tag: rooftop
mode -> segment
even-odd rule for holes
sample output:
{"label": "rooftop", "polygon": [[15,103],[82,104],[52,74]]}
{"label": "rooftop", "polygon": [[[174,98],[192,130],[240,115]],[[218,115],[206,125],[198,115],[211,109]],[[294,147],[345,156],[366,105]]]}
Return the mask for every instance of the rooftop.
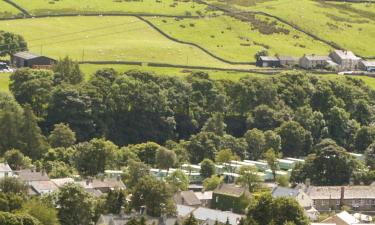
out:
{"label": "rooftop", "polygon": [[360,58],[356,56],[355,55],[353,52],[344,50],[334,50],[334,53],[342,59],[346,59],[357,60]]}
{"label": "rooftop", "polygon": [[16,171],[15,173],[17,174],[20,179],[26,182],[37,181],[48,181],[50,180],[47,174],[43,172],[38,172],[34,170],[26,169],[24,170]]}
{"label": "rooftop", "polygon": [[312,199],[340,199],[341,197],[341,190],[343,187],[344,195],[344,199],[374,199],[375,197],[375,186],[322,186],[318,187],[312,186],[308,188],[307,193]]}
{"label": "rooftop", "polygon": [[311,61],[327,61],[331,60],[331,58],[327,56],[323,56],[311,55],[308,55],[304,56],[305,58]]}
{"label": "rooftop", "polygon": [[13,56],[19,57],[25,59],[31,59],[35,58],[40,57],[40,56],[33,53],[28,52],[24,51],[25,52],[19,52],[14,54]]}
{"label": "rooftop", "polygon": [[207,208],[199,207],[199,208],[193,211],[193,214],[196,219],[204,221],[209,220],[216,221],[216,220],[221,223],[225,224],[227,220],[228,220],[231,225],[237,225],[237,223],[243,216],[244,215],[237,214],[230,212],[226,212],[218,210],[211,209]]}
{"label": "rooftop", "polygon": [[221,184],[215,189],[213,193],[217,194],[228,195],[236,197],[240,197],[242,194],[247,193],[248,193],[248,191],[246,187],[242,187],[238,185],[232,184],[228,184],[222,183],[224,184]]}
{"label": "rooftop", "polygon": [[362,61],[362,64],[367,67],[375,67],[375,61]]}
{"label": "rooftop", "polygon": [[74,179],[72,178],[60,178],[56,179],[51,179],[52,182],[55,183],[56,186],[61,187],[68,183],[74,183]]}
{"label": "rooftop", "polygon": [[279,59],[277,57],[273,56],[262,56],[259,58],[263,61],[279,61]]}
{"label": "rooftop", "polygon": [[194,193],[199,200],[211,200],[212,198],[213,191],[205,191],[203,192],[194,192]]}
{"label": "rooftop", "polygon": [[59,188],[51,181],[33,181],[29,183],[31,184],[30,185],[35,192],[39,194],[41,194],[49,192],[55,191]]}
{"label": "rooftop", "polygon": [[193,206],[194,205],[200,205],[201,203],[200,201],[193,191],[181,191],[181,192],[176,194],[176,195],[180,195],[183,200],[185,205]]}
{"label": "rooftop", "polygon": [[272,196],[275,197],[296,197],[298,195],[299,191],[300,190],[284,187],[278,186],[272,190]]}
{"label": "rooftop", "polygon": [[0,172],[12,172],[12,170],[8,164],[6,163],[0,163]]}
{"label": "rooftop", "polygon": [[178,216],[183,217],[190,215],[195,209],[194,207],[188,206],[177,204],[176,206],[177,214]]}

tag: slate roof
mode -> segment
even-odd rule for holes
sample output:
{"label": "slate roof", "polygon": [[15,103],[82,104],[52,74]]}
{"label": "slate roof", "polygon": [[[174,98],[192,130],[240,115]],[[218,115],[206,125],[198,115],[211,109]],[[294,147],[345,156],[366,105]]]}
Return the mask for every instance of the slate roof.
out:
{"label": "slate roof", "polygon": [[12,170],[8,164],[6,163],[0,163],[0,172],[12,172]]}
{"label": "slate roof", "polygon": [[51,181],[33,181],[29,183],[29,184],[36,193],[41,194],[48,192],[52,192],[58,190],[58,187]]}
{"label": "slate roof", "polygon": [[176,206],[177,215],[180,217],[184,217],[190,215],[196,208],[189,206],[178,204]]}
{"label": "slate roof", "polygon": [[272,196],[276,198],[277,197],[296,197],[298,195],[299,191],[300,190],[284,187],[278,186],[272,190]]}
{"label": "slate roof", "polygon": [[[126,225],[129,220],[133,218],[137,218],[137,219],[141,217],[142,216],[138,214],[126,215],[116,215],[108,214],[106,215],[101,215],[98,220],[96,224],[103,225]],[[166,218],[165,224],[160,218],[145,216],[146,221],[146,225],[153,225],[151,224],[160,225],[174,225],[177,219],[177,218],[172,217],[168,218]]]}
{"label": "slate roof", "polygon": [[124,184],[121,180],[117,180],[116,178],[106,178],[102,180],[98,179],[95,179],[90,182],[85,181],[75,182],[77,183],[84,187],[85,189],[89,189],[94,188],[92,189],[107,188],[117,188],[124,189],[126,188]]}
{"label": "slate roof", "polygon": [[318,187],[312,186],[308,188],[306,193],[310,196],[311,199],[340,199],[341,197],[341,188],[343,187],[344,189],[344,199],[375,199],[375,186],[369,186],[320,186]]}
{"label": "slate roof", "polygon": [[194,192],[194,193],[199,200],[211,200],[212,198],[213,191],[205,191],[203,192]]}
{"label": "slate roof", "polygon": [[366,67],[375,67],[375,61],[362,61],[362,64]]}
{"label": "slate roof", "polygon": [[33,171],[29,169],[27,169],[18,171],[15,172],[21,180],[26,182],[37,181],[48,181],[50,180],[47,174],[42,172],[38,172],[34,170]]}
{"label": "slate roof", "polygon": [[28,52],[24,51],[25,52],[19,52],[14,54],[13,56],[14,56],[25,59],[27,60],[36,58],[40,57],[40,56],[33,53]]}
{"label": "slate roof", "polygon": [[183,199],[184,200],[184,204],[187,205],[200,205],[201,203],[197,196],[195,195],[193,191],[183,191],[179,193]]}
{"label": "slate roof", "polygon": [[288,56],[278,56],[278,59],[282,61],[297,61],[300,59],[298,57]]}
{"label": "slate roof", "polygon": [[215,189],[213,193],[217,194],[228,195],[236,197],[240,197],[242,194],[247,193],[248,193],[247,188],[239,186],[240,185],[230,184],[221,184]]}
{"label": "slate roof", "polygon": [[68,183],[74,183],[74,179],[72,178],[59,178],[55,179],[51,179],[51,181],[55,183],[56,186],[61,187]]}
{"label": "slate roof", "polygon": [[360,58],[356,56],[353,52],[349,51],[338,50],[334,50],[334,53],[339,57],[342,59],[358,60]]}
{"label": "slate roof", "polygon": [[199,207],[199,208],[193,211],[193,214],[196,219],[204,221],[209,220],[216,221],[216,220],[221,223],[225,224],[228,218],[230,224],[233,225],[237,225],[237,222],[243,217],[245,216],[238,214],[237,214],[230,212],[226,212],[218,210],[211,209],[202,207]]}
{"label": "slate roof", "polygon": [[262,56],[259,58],[263,61],[279,61],[279,59],[277,57],[273,56]]}
{"label": "slate roof", "polygon": [[335,218],[338,218],[343,221],[347,224],[349,225],[352,224],[358,224],[359,222],[360,221],[353,216],[347,212],[345,211],[341,211],[343,212],[337,213],[337,214],[322,221],[324,223],[326,221],[335,221]]}
{"label": "slate roof", "polygon": [[306,55],[305,58],[311,61],[326,61],[331,60],[331,58],[327,56],[323,56],[311,55]]}

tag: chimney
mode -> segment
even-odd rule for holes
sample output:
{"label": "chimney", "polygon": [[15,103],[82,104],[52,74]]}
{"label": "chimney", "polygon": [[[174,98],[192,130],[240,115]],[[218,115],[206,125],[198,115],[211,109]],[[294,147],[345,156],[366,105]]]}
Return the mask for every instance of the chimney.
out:
{"label": "chimney", "polygon": [[310,178],[306,178],[305,182],[306,188],[309,188],[311,184],[311,182]]}
{"label": "chimney", "polygon": [[120,175],[117,176],[117,181],[120,181],[121,179]]}
{"label": "chimney", "polygon": [[345,192],[345,188],[343,185],[341,188],[340,202],[340,206],[343,206],[344,204]]}

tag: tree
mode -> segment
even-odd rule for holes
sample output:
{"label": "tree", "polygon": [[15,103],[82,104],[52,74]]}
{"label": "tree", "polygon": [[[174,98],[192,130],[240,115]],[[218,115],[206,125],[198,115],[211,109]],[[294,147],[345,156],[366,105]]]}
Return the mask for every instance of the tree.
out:
{"label": "tree", "polygon": [[149,175],[150,175],[150,168],[145,164],[141,162],[138,162],[133,160],[129,160],[127,169],[125,173],[125,183],[127,187],[132,188],[138,183],[141,178],[146,176]]}
{"label": "tree", "polygon": [[190,213],[190,216],[184,220],[182,225],[197,225],[199,224],[197,220],[192,213],[191,215]]}
{"label": "tree", "polygon": [[277,152],[281,150],[281,139],[280,135],[279,135],[275,132],[271,130],[268,130],[264,132],[265,140],[265,149],[272,149]]}
{"label": "tree", "polygon": [[174,192],[183,191],[187,190],[189,185],[189,177],[182,171],[178,169],[177,169],[166,177],[166,181],[172,188]]}
{"label": "tree", "polygon": [[220,149],[229,149],[236,155],[243,159],[245,159],[247,154],[246,155],[248,147],[245,138],[236,138],[230,135],[224,135],[220,140]]}
{"label": "tree", "polygon": [[261,157],[265,150],[266,141],[265,138],[264,134],[262,131],[255,128],[246,132],[244,136],[247,142],[248,146],[248,154],[252,160],[257,160]]}
{"label": "tree", "polygon": [[50,142],[51,147],[55,148],[58,147],[64,147],[66,148],[72,146],[76,141],[76,137],[74,132],[70,129],[69,125],[61,123],[57,124],[55,124],[54,127],[53,131],[50,134],[48,138],[49,144]]}
{"label": "tree", "polygon": [[65,82],[71,84],[77,84],[83,81],[84,75],[80,69],[78,63],[73,61],[68,57],[63,58],[65,59],[61,59],[54,65],[53,70],[55,73],[55,81],[56,83],[60,83]]}
{"label": "tree", "polygon": [[10,77],[10,83],[9,88],[12,93],[16,99],[20,104],[28,104],[32,107],[33,111],[37,117],[43,118],[47,115],[47,111],[49,103],[51,99],[51,94],[53,87],[53,75],[51,71],[45,70],[19,69],[14,72]]}
{"label": "tree", "polygon": [[145,176],[140,179],[133,189],[131,204],[138,211],[142,206],[146,206],[147,212],[150,216],[160,216],[162,211],[162,205],[166,206],[172,203],[171,197],[171,193],[167,186],[165,182],[157,180],[154,176]]}
{"label": "tree", "polygon": [[7,212],[0,212],[0,224],[5,225],[43,225],[37,219],[27,214],[15,214]]}
{"label": "tree", "polygon": [[9,56],[17,52],[26,51],[27,49],[27,44],[23,37],[20,35],[19,35],[4,31],[0,31],[0,56],[4,56],[9,55]]}
{"label": "tree", "polygon": [[176,164],[177,160],[177,156],[176,156],[175,152],[174,152],[163,147],[159,147],[156,154],[156,163],[160,169],[168,169],[172,167]]}
{"label": "tree", "polygon": [[273,175],[273,179],[276,180],[276,172],[279,168],[278,158],[280,158],[279,154],[277,153],[271,148],[265,152],[264,157],[266,160],[268,165],[271,170]]}
{"label": "tree", "polygon": [[13,170],[19,170],[27,167],[31,165],[31,159],[23,154],[22,152],[16,149],[12,149],[5,152],[4,157],[5,160]]}
{"label": "tree", "polygon": [[365,154],[365,161],[367,166],[370,167],[371,170],[375,170],[375,142],[373,143],[366,149]]}
{"label": "tree", "polygon": [[83,189],[83,187],[77,184],[70,183],[61,187],[57,195],[57,200],[56,205],[59,206],[58,210],[58,214],[59,220],[61,224],[68,225],[73,225],[92,224],[93,220],[94,212],[94,203],[91,195]]}
{"label": "tree", "polygon": [[288,121],[290,122],[285,122],[277,129],[277,133],[281,136],[281,142],[283,155],[286,156],[295,157],[304,156],[309,153],[311,149],[312,141],[311,133],[303,128],[298,122],[292,121]]}
{"label": "tree", "polygon": [[203,182],[204,190],[206,191],[210,191],[216,189],[223,181],[223,177],[218,176],[214,175],[210,177],[205,179]]}
{"label": "tree", "polygon": [[323,113],[322,113],[318,111],[313,111],[311,107],[307,106],[303,107],[301,107],[296,110],[294,120],[299,123],[305,129],[311,132],[311,134],[313,138],[314,143],[319,143],[322,138],[326,138],[328,135],[328,130],[326,121],[325,121]]}
{"label": "tree", "polygon": [[354,143],[355,149],[357,152],[363,153],[369,146],[371,144],[375,141],[375,127],[373,126],[370,127],[364,126],[360,128],[355,135],[354,139]]}
{"label": "tree", "polygon": [[24,107],[24,123],[22,127],[22,139],[24,143],[24,147],[21,149],[24,154],[28,156],[34,160],[41,158],[42,155],[48,150],[49,146],[45,137],[42,133],[37,123],[37,120],[29,104]]}
{"label": "tree", "polygon": [[24,203],[21,210],[24,213],[28,214],[32,216],[41,222],[41,224],[46,225],[60,225],[57,214],[57,210],[50,204],[37,198],[33,198]]}
{"label": "tree", "polygon": [[215,158],[215,162],[220,164],[221,163],[228,163],[232,160],[239,160],[240,158],[234,153],[229,149],[222,149],[217,153]]}
{"label": "tree", "polygon": [[13,177],[5,177],[1,179],[0,180],[0,188],[1,192],[6,193],[11,193],[15,194],[26,195],[28,188],[28,186],[22,181],[17,178]]}
{"label": "tree", "polygon": [[93,139],[89,142],[80,143],[74,147],[76,148],[75,160],[77,170],[82,174],[86,176],[94,176],[99,173],[103,173],[106,168],[110,169],[114,162],[116,154],[118,150],[117,146],[111,142],[103,139]]}
{"label": "tree", "polygon": [[116,189],[114,190],[110,190],[107,195],[105,200],[105,204],[106,212],[112,214],[120,214],[122,209],[122,208],[126,206],[126,194],[124,190]]}
{"label": "tree", "polygon": [[260,186],[260,184],[262,181],[258,174],[256,173],[258,172],[257,169],[251,166],[243,166],[240,168],[239,175],[240,175],[237,180],[237,183],[239,183],[244,186],[248,188],[249,192],[255,192]]}
{"label": "tree", "polygon": [[216,170],[215,165],[213,161],[209,159],[204,159],[201,163],[201,168],[200,173],[203,178],[207,178],[212,176],[212,175],[216,174]]}
{"label": "tree", "polygon": [[130,150],[137,153],[139,159],[146,164],[151,166],[155,165],[157,151],[161,146],[158,144],[154,142],[147,142],[145,143],[134,145],[129,146]]}
{"label": "tree", "polygon": [[253,115],[250,120],[250,118],[248,118],[248,123],[250,127],[259,128],[257,129],[264,130],[269,130],[273,129],[281,124],[282,120],[280,113],[266,105],[258,105],[253,111]]}
{"label": "tree", "polygon": [[212,117],[207,120],[202,129],[202,131],[206,132],[210,132],[214,133],[219,136],[223,136],[225,133],[226,125],[224,122],[224,117],[223,115],[219,113],[216,113],[212,115]]}
{"label": "tree", "polygon": [[190,140],[186,143],[185,147],[189,154],[191,163],[197,163],[201,162],[205,158],[213,160],[217,151],[220,149],[220,137],[215,134],[211,132],[201,132],[199,133],[191,136]]}

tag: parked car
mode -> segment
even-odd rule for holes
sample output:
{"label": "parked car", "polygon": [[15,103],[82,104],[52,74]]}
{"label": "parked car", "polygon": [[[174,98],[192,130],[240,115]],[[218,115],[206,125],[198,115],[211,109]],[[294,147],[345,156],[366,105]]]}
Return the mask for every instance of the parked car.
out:
{"label": "parked car", "polygon": [[13,72],[13,69],[10,68],[7,63],[1,62],[0,63],[0,72],[4,73],[5,72]]}

